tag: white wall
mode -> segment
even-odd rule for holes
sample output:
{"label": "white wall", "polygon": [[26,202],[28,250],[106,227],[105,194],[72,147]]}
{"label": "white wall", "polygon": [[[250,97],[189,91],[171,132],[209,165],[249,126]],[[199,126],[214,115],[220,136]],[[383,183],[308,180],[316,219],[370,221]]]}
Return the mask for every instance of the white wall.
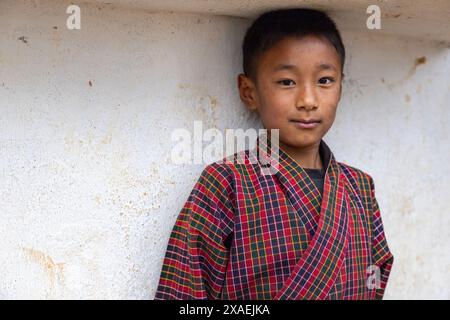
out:
{"label": "white wall", "polygon": [[[2,267],[0,298],[63,299],[151,299],[154,295],[169,233],[179,212],[204,165],[175,165],[170,162],[171,132],[177,128],[193,129],[193,120],[202,120],[204,128],[247,128],[260,126],[258,120],[247,113],[238,98],[235,79],[241,68],[241,40],[250,20],[230,17],[197,14],[159,13],[100,5],[82,4],[82,30],[69,30],[65,27],[67,3],[1,1],[0,6],[0,211],[0,260]],[[344,94],[335,124],[325,139],[331,146],[337,159],[364,170],[373,176],[389,243],[396,259],[385,298],[450,298],[449,213],[445,202],[450,190],[449,151],[450,48],[444,43],[379,35],[375,32],[355,33],[342,30],[348,54]]]}

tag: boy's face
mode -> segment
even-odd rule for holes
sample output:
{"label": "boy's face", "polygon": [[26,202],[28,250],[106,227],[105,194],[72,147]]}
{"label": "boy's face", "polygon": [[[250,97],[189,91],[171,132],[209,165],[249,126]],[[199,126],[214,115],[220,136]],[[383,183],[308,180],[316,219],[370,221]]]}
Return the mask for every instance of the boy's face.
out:
{"label": "boy's face", "polygon": [[[329,129],[334,121],[337,107],[341,94],[342,71],[339,57],[335,48],[326,40],[311,35],[300,39],[294,38],[283,39],[270,49],[262,54],[258,62],[255,82],[241,73],[238,80],[240,95],[242,100],[249,109],[257,111],[266,129],[279,129],[280,146],[298,149],[306,148],[319,144],[321,139]],[[311,124],[303,124],[296,121],[316,121]]]}

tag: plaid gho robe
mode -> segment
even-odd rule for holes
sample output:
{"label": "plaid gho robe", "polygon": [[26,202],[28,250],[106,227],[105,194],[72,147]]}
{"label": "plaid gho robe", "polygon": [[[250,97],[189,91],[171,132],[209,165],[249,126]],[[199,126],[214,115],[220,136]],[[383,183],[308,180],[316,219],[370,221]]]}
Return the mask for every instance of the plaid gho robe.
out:
{"label": "plaid gho robe", "polygon": [[[243,299],[382,299],[393,262],[393,258],[386,241],[379,209],[375,196],[373,180],[369,175],[357,169],[336,161],[328,146],[321,140],[320,147],[323,163],[326,168],[323,197],[302,167],[279,147],[279,170],[273,175],[261,174],[261,162],[250,163],[248,149],[238,154],[249,161],[232,164],[223,161],[206,165],[177,219],[169,240],[155,299],[222,299],[226,300]],[[256,151],[271,154],[270,143],[266,144],[260,135],[257,140]]]}

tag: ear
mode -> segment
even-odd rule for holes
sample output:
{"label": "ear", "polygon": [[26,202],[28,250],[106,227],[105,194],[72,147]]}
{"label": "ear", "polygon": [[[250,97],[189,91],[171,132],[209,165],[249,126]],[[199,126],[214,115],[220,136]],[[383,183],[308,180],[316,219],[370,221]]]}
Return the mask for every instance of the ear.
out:
{"label": "ear", "polygon": [[251,79],[244,74],[240,73],[237,78],[238,86],[239,93],[241,101],[245,104],[250,111],[257,111],[258,107],[256,88],[255,84],[254,83]]}

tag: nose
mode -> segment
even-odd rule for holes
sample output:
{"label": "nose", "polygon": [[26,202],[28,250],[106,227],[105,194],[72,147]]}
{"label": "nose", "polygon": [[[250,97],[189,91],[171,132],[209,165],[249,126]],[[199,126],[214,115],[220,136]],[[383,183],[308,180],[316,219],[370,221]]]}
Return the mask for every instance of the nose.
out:
{"label": "nose", "polygon": [[308,111],[315,109],[318,107],[317,95],[313,86],[309,84],[303,84],[300,88],[300,89],[297,95],[296,106],[297,109],[304,109]]}

